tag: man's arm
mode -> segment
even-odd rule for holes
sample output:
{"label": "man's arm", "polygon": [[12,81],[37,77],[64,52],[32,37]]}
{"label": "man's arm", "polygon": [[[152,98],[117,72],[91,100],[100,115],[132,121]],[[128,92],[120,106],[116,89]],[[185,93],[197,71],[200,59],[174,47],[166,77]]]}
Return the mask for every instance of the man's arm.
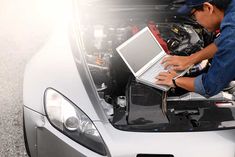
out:
{"label": "man's arm", "polygon": [[170,71],[168,72],[164,72],[159,74],[156,78],[156,84],[167,85],[171,87],[175,87],[176,86],[180,87],[189,91],[198,93],[206,97],[207,97],[211,96],[207,94],[204,87],[202,80],[202,75],[198,75],[200,76],[194,78],[188,77],[180,77],[174,80],[173,82],[174,77],[176,73],[174,71]]}
{"label": "man's arm", "polygon": [[186,90],[194,92],[195,91],[194,84],[195,78],[185,77],[179,77],[181,78],[177,78],[175,81],[176,85],[179,87],[186,89]]}
{"label": "man's arm", "polygon": [[205,48],[189,56],[173,56],[167,57],[163,59],[162,64],[164,64],[165,68],[169,67],[167,66],[172,66],[172,69],[177,71],[184,70],[191,66],[192,65],[200,62],[206,59],[208,59],[212,58],[217,51],[218,50],[217,46],[213,43],[212,43]]}
{"label": "man's arm", "polygon": [[194,64],[198,63],[204,60],[213,58],[214,55],[217,51],[218,50],[216,45],[213,43],[209,45],[205,48],[201,50],[196,53],[189,56],[189,58],[190,56],[193,63]]}

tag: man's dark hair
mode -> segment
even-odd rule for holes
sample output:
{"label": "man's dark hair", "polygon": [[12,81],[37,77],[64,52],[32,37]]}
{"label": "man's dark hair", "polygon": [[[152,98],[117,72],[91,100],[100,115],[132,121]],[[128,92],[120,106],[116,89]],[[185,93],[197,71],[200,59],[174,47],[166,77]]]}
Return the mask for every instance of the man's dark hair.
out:
{"label": "man's dark hair", "polygon": [[[225,11],[229,5],[231,1],[232,0],[213,0],[208,2],[215,6],[220,10]],[[201,6],[197,6],[193,7],[194,9],[199,10],[203,10],[203,5],[199,5]]]}

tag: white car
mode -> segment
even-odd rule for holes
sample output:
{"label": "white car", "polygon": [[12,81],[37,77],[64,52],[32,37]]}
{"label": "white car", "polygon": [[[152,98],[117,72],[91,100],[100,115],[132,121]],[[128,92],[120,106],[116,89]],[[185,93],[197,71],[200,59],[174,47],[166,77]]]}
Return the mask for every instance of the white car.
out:
{"label": "white car", "polygon": [[[213,41],[215,35],[208,32],[191,19],[177,14],[177,10],[184,2],[169,0],[118,0],[114,1],[108,0],[76,0],[74,5],[72,22],[68,26],[59,28],[39,52],[31,59],[25,70],[23,90],[24,116],[24,131],[26,148],[29,156],[34,157],[120,157],[235,157],[235,121],[234,86],[229,87],[214,97],[207,99],[195,93],[185,91],[181,89],[172,89],[167,93],[137,82],[115,49],[144,27],[148,26],[155,34],[163,48],[169,53],[175,55],[189,55],[199,50]],[[186,75],[194,76],[206,71],[209,65],[201,69],[203,63],[198,63]]]}

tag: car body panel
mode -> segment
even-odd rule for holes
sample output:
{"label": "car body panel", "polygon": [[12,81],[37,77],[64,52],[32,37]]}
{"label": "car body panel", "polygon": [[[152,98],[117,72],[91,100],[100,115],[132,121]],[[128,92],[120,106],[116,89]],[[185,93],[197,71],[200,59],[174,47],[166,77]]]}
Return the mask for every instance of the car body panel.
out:
{"label": "car body panel", "polygon": [[24,126],[22,127],[25,127],[25,137],[27,137],[27,142],[31,157],[37,156],[36,145],[37,141],[36,143],[36,129],[37,125],[36,122],[40,119],[42,115],[26,107],[23,108],[24,118]]}
{"label": "car body panel", "polygon": [[69,96],[69,98],[74,104],[79,104],[79,108],[81,108],[85,113],[89,113],[89,117],[93,120],[100,120],[88,96],[85,88],[77,69],[76,65],[74,61],[73,55],[69,41],[68,29],[57,29],[51,36],[51,37],[43,47],[40,52],[35,55],[27,65],[25,71],[24,77],[23,94],[23,101],[25,106],[45,115],[44,104],[43,100],[44,96],[44,93],[47,88],[52,88],[57,90],[64,94],[65,96]]}
{"label": "car body panel", "polygon": [[[202,132],[189,132],[167,133],[150,132],[148,133],[120,131],[113,127],[110,123],[94,122],[109,149],[111,156],[116,157],[136,157],[137,154],[170,154],[176,157],[197,157],[207,156],[210,157],[219,157],[223,156],[230,157],[234,157],[235,147],[235,130],[210,131]],[[27,134],[28,140],[29,138],[30,152],[32,157],[36,155],[40,157],[53,156],[61,157],[64,156],[70,157],[79,156],[85,156],[100,157],[100,154],[95,153],[75,142],[54,128],[49,122],[46,117],[29,109],[25,108],[26,122]],[[31,151],[35,149],[35,153]],[[35,128],[30,130],[29,128]],[[32,146],[37,146],[33,148]]]}
{"label": "car body panel", "polygon": [[[99,130],[104,140],[109,147],[109,151],[113,156],[128,157],[136,157],[137,154],[170,154],[175,156],[173,157],[205,157],[219,157],[224,156],[229,157],[233,157],[235,152],[235,130],[212,131],[200,132],[182,132],[166,133],[152,132],[148,133],[144,132],[131,132],[121,131],[116,129],[110,124],[106,124],[94,123]],[[116,148],[121,148],[121,152],[119,149]]]}
{"label": "car body panel", "polygon": [[46,117],[26,107],[24,107],[25,122],[25,126],[27,134],[28,143],[30,151],[31,157],[50,157],[54,156],[59,157],[82,157],[89,156],[96,157],[100,157],[102,156],[90,150],[75,142],[60,132],[52,126],[49,122]]}

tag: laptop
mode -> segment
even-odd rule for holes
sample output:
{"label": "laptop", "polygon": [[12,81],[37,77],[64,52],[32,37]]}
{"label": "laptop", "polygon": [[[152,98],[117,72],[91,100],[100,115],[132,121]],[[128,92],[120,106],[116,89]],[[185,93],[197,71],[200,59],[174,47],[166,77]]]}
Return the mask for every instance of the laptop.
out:
{"label": "laptop", "polygon": [[[162,59],[167,56],[167,55],[148,27],[145,27],[140,31],[133,36],[122,44],[116,48],[117,51],[128,67],[136,78],[137,81],[147,85],[164,91],[168,91],[171,87],[164,85],[159,85],[155,84],[156,80],[155,77],[161,72],[167,71],[161,63]],[[185,74],[188,71],[189,67],[188,69],[183,71],[177,73],[181,76]]]}

